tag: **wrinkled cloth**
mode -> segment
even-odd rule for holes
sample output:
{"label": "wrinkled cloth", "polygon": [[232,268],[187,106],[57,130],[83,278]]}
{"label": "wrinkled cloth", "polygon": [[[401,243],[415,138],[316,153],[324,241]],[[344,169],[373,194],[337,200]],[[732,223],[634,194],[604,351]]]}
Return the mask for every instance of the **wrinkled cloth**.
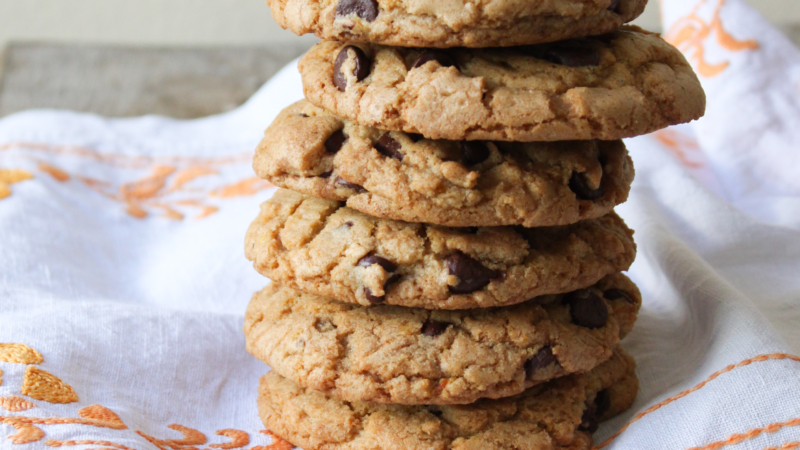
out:
{"label": "wrinkled cloth", "polygon": [[[265,431],[256,412],[257,381],[269,368],[246,353],[242,329],[244,310],[252,294],[269,282],[254,271],[243,255],[244,231],[275,187],[253,176],[250,159],[263,130],[283,107],[303,97],[295,62],[280,72],[243,106],[229,113],[187,122],[158,117],[112,119],[60,111],[31,111],[0,118],[0,235],[0,448],[41,449],[56,447],[135,449],[249,448],[288,450],[291,446]],[[662,5],[665,38],[682,50],[696,69],[709,97],[704,119],[626,141],[638,171],[629,200],[617,210],[636,232],[639,254],[629,274],[642,290],[644,304],[635,329],[622,344],[637,360],[641,388],[631,410],[602,425],[594,438],[597,447],[613,449],[731,449],[798,448],[800,437],[800,357],[800,305],[800,81],[800,51],[741,0],[666,0]]]}

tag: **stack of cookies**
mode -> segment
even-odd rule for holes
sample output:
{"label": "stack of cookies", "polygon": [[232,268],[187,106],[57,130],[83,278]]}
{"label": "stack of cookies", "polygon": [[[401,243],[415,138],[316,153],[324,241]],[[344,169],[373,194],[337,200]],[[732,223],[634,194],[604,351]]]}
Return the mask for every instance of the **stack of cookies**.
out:
{"label": "stack of cookies", "polygon": [[247,350],[273,368],[260,382],[258,405],[262,420],[272,432],[305,449],[589,449],[597,423],[623,411],[634,401],[638,385],[633,360],[617,345],[632,329],[641,304],[640,292],[624,274],[636,257],[632,233],[612,209],[626,200],[635,173],[622,139],[701,117],[706,102],[700,84],[682,54],[655,35],[623,24],[641,14],[646,0],[404,0],[268,0],[277,22],[299,34],[313,32],[326,40],[313,47],[300,62],[306,99],[286,108],[266,131],[253,161],[256,174],[283,188],[262,206],[246,237],[246,255],[273,283],[254,295],[245,317]]}

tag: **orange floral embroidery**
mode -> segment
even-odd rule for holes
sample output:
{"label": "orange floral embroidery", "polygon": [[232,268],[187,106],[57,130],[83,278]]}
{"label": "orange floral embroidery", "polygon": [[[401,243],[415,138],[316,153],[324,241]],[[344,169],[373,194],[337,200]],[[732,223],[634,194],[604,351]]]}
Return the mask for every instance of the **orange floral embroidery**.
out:
{"label": "orange floral embroidery", "polygon": [[21,412],[35,407],[35,405],[29,401],[17,396],[9,396],[5,397],[0,397],[0,406],[7,411],[12,412]]}
{"label": "orange floral embroidery", "polygon": [[737,444],[745,440],[754,438],[765,432],[768,433],[773,433],[785,427],[796,426],[800,425],[800,418],[780,423],[774,423],[762,428],[757,428],[744,433],[740,433],[734,434],[722,441],[715,442],[701,447],[694,447],[687,450],[716,450],[725,446]]}
{"label": "orange floral embroidery", "polygon": [[23,344],[9,343],[0,343],[0,362],[4,362],[26,364],[40,364],[44,361],[42,355],[37,351]]}
{"label": "orange floral embroidery", "polygon": [[231,442],[223,444],[211,444],[210,447],[215,448],[223,449],[225,450],[242,448],[249,444],[249,435],[243,431],[232,429],[225,429],[216,431],[217,435],[225,436],[230,438]]}
{"label": "orange floral embroidery", "polygon": [[[713,77],[721,73],[729,66],[729,62],[725,61],[716,64],[708,63],[705,56],[706,42],[707,38],[714,32],[717,42],[725,49],[734,52],[759,49],[759,44],[753,39],[740,41],[732,37],[724,28],[720,18],[720,12],[724,4],[725,0],[700,0],[692,10],[690,14],[676,21],[664,36],[667,41],[685,53],[689,59],[694,60],[699,74],[706,77]],[[717,2],[711,17],[708,21],[701,16],[700,9],[709,5],[711,1]]]}
{"label": "orange floral embroidery", "polygon": [[761,362],[773,360],[790,360],[800,362],[800,357],[793,355],[780,353],[760,355],[753,358],[747,359],[736,364],[732,364],[710,376],[705,380],[693,387],[654,405],[642,412],[638,414],[619,430],[600,445],[593,447],[593,450],[598,450],[607,446],[634,423],[649,414],[661,408],[702,388],[721,375],[722,375],[738,368],[744,367],[757,362]]}
{"label": "orange floral embroidery", "polygon": [[[5,424],[14,428],[17,433],[6,437],[14,444],[20,445],[40,442],[46,437],[42,426],[71,424],[92,426],[114,430],[128,430],[127,426],[115,412],[101,405],[92,405],[78,410],[78,418],[47,418],[16,416],[0,416],[0,424]],[[77,396],[72,388],[57,377],[36,367],[28,365],[23,383],[22,393],[35,399],[55,403],[63,403],[69,401],[77,401]],[[176,424],[168,426],[184,435],[181,439],[158,439],[137,430],[134,431],[161,450],[200,450],[198,446],[205,445],[208,440],[205,434],[197,430]],[[32,364],[43,363],[43,357],[39,352],[23,344],[0,344],[0,362]],[[235,429],[223,429],[216,431],[216,435],[227,437],[229,442],[208,445],[207,450],[221,449],[226,450],[242,449],[250,444],[250,437],[247,432]],[[58,440],[50,439],[43,443],[51,447],[74,446],[98,446],[95,450],[134,450],[126,446],[107,440]],[[17,396],[0,397],[0,408],[10,412],[20,412],[37,407],[34,403]],[[261,432],[272,437],[272,443],[265,446],[253,446],[249,450],[291,450],[295,446],[267,431]]]}
{"label": "orange floral embroidery", "polygon": [[693,160],[693,156],[701,154],[701,150],[697,141],[673,129],[663,129],[652,134],[684,167],[695,168],[704,167],[704,162]]}
{"label": "orange floral embroidery", "polygon": [[[168,440],[158,439],[136,429],[136,433],[161,450],[200,450],[196,446],[201,446],[207,444],[207,439],[205,435],[197,430],[175,424],[167,426],[179,432],[183,435],[183,439]],[[249,435],[244,431],[232,429],[225,429],[216,431],[217,435],[229,437],[231,441],[224,444],[212,444],[207,447],[217,449],[235,449],[242,448],[249,444]],[[290,443],[275,435],[271,431],[262,430],[261,432],[270,436],[274,442],[265,446],[254,446],[249,450],[291,450],[295,447]]]}
{"label": "orange floral embroidery", "polygon": [[25,395],[35,399],[45,401],[51,403],[70,403],[78,401],[78,397],[73,388],[57,377],[49,373],[34,366],[28,366],[25,375],[21,392]]}
{"label": "orange floral embroidery", "polygon": [[[124,205],[125,211],[132,217],[143,219],[155,213],[162,217],[174,220],[182,220],[189,214],[187,210],[200,210],[191,216],[199,220],[218,212],[219,207],[210,201],[212,197],[221,199],[253,195],[274,185],[249,175],[244,180],[208,187],[213,180],[212,176],[226,176],[224,167],[249,163],[253,153],[244,153],[228,157],[212,158],[182,157],[149,157],[102,153],[90,148],[75,146],[58,146],[35,143],[13,143],[0,146],[0,151],[16,149],[28,152],[41,152],[54,157],[68,157],[84,159],[127,172],[144,172],[139,177],[129,181],[105,181],[79,174],[71,174],[55,165],[52,161],[44,161],[24,155],[37,162],[39,171],[46,173],[59,182],[66,183],[74,178],[102,196]],[[5,191],[10,195],[10,187],[4,186],[0,177],[0,199]]]}
{"label": "orange floral embroidery", "polygon": [[12,193],[10,185],[16,183],[33,178],[33,174],[23,170],[17,169],[0,169],[0,200],[9,197]]}

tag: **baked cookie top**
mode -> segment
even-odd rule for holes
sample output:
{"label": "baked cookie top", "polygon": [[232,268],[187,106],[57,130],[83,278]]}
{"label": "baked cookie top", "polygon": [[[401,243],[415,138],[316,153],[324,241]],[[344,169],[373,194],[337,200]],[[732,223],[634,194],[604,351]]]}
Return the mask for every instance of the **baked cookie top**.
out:
{"label": "baked cookie top", "polygon": [[273,283],[254,296],[246,312],[244,329],[248,351],[283,376],[304,387],[325,392],[343,400],[403,404],[467,404],[482,398],[500,398],[518,394],[536,384],[570,374],[587,372],[610,357],[615,346],[633,327],[641,302],[639,291],[623,274],[613,274],[587,289],[564,295],[556,295],[507,307],[453,311],[420,309],[386,305],[364,306],[344,303],[301,292]]}
{"label": "baked cookie top", "polygon": [[705,109],[705,94],[696,76],[682,54],[655,34],[628,25],[617,31],[598,36],[523,47],[479,49],[425,50],[327,41],[315,45],[301,60],[299,66],[307,99],[316,105],[364,125],[389,130],[421,134],[431,139],[529,141],[583,140],[597,139],[612,140],[639,135],[702,117]]}
{"label": "baked cookie top", "polygon": [[633,165],[621,140],[612,141],[510,142],[427,140],[418,135],[383,131],[340,118],[305,101],[300,101],[283,110],[267,130],[255,153],[253,164],[256,174],[279,186],[317,197],[346,202],[349,207],[373,216],[413,222],[422,222],[456,227],[512,225],[531,227],[562,225],[604,215],[626,200],[634,174]]}
{"label": "baked cookie top", "polygon": [[534,387],[518,395],[501,399],[484,399],[470,405],[414,406],[342,401],[318,391],[301,387],[272,371],[260,379],[258,401],[259,415],[267,428],[281,437],[307,450],[373,450],[377,448],[399,450],[487,450],[495,449],[588,450],[592,444],[591,434],[597,429],[598,423],[628,409],[635,399],[638,388],[634,360],[619,348],[610,359],[590,372],[561,378]]}
{"label": "baked cookie top", "polygon": [[268,0],[272,15],[280,26],[299,35],[313,33],[323,39],[413,47],[495,47],[532,44],[605,33],[616,29],[639,16],[645,8],[647,0],[540,0],[523,2],[510,0]]}
{"label": "baked cookie top", "polygon": [[592,285],[607,275],[628,269],[635,256],[633,233],[615,213],[567,226],[534,228],[504,227],[451,228],[376,218],[345,207],[339,202],[315,198],[282,189],[261,206],[261,213],[250,226],[245,239],[245,254],[260,273],[288,287],[345,302],[369,305],[378,303],[432,309],[461,309],[510,305],[543,295],[569,292]]}

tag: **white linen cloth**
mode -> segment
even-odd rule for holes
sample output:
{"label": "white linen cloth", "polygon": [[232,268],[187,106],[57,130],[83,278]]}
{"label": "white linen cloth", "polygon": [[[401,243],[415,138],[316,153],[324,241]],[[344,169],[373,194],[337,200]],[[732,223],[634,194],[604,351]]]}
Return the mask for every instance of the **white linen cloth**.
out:
{"label": "white linen cloth", "polygon": [[[263,433],[255,406],[257,379],[268,369],[246,353],[241,329],[243,312],[252,293],[267,283],[245,260],[242,247],[245,230],[273,189],[253,178],[249,158],[263,130],[284,106],[302,97],[296,66],[291,63],[239,110],[191,122],[155,117],[115,120],[68,112],[30,111],[0,119],[0,173],[0,180],[17,181],[20,168],[34,177],[5,186],[12,192],[0,202],[0,447],[23,450],[73,446],[79,449],[133,449],[250,448],[288,450],[286,444]],[[665,37],[684,51],[696,67],[708,95],[708,112],[703,120],[627,141],[637,172],[629,202],[617,209],[635,231],[640,253],[629,274],[643,292],[644,303],[636,328],[623,344],[637,358],[641,389],[632,410],[603,425],[595,436],[596,445],[611,449],[788,449],[800,447],[800,357],[800,310],[800,51],[740,0],[666,0],[663,6]],[[24,390],[24,374],[35,366],[69,385],[79,400],[64,405],[49,402],[54,398]],[[3,344],[20,343],[42,354],[43,361],[22,357]],[[52,378],[44,385],[59,387]]]}

